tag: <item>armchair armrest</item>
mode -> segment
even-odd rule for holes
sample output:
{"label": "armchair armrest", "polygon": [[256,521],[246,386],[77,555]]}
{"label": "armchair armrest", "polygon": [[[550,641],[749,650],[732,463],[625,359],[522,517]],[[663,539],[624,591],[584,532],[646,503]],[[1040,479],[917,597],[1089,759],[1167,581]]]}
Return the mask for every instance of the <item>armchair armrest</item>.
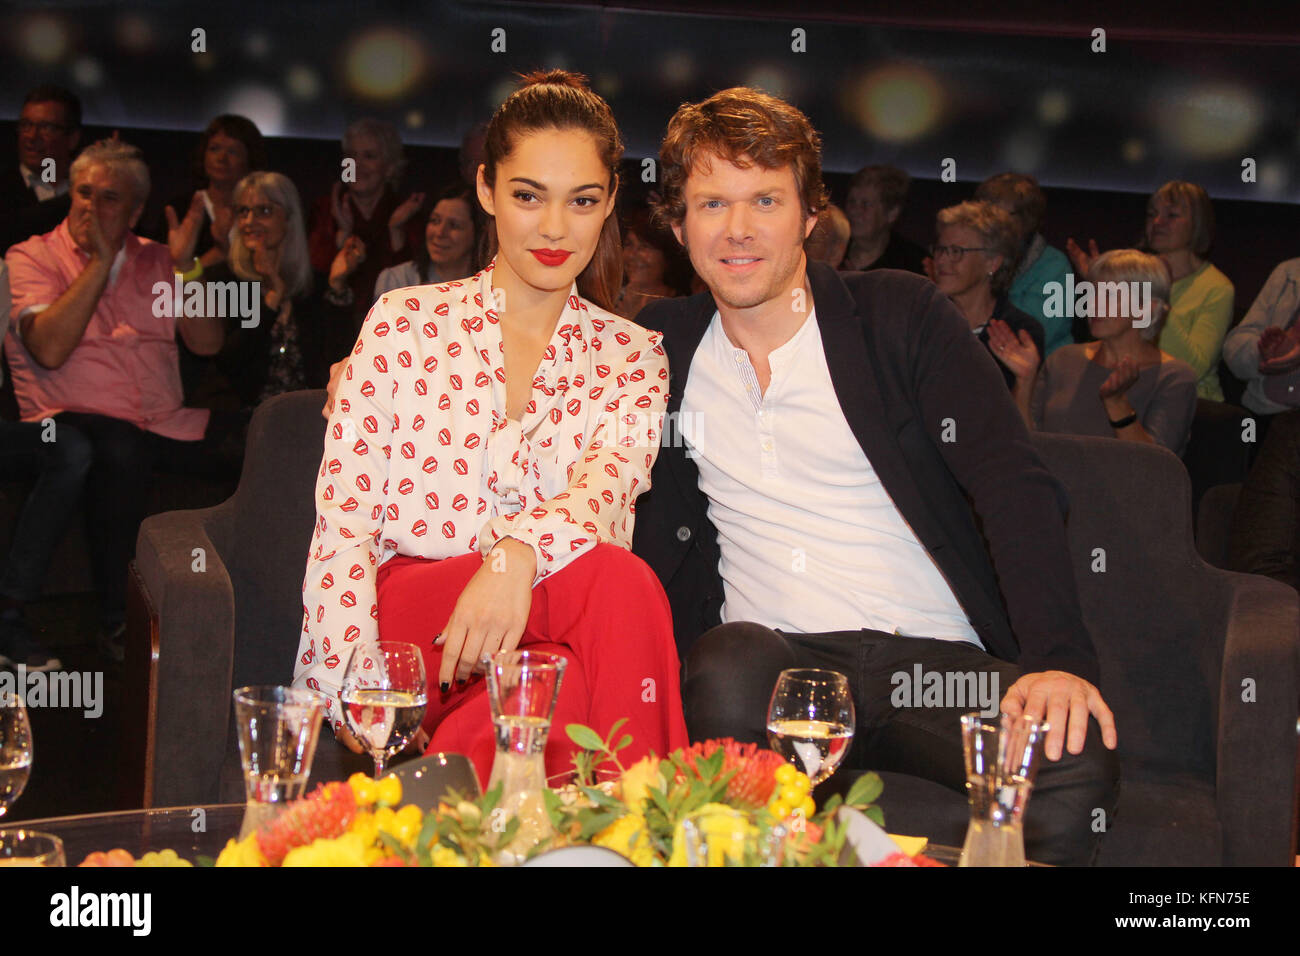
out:
{"label": "armchair armrest", "polygon": [[1300,655],[1300,596],[1291,588],[1264,576],[1230,573],[1231,598],[1218,698],[1217,795],[1224,842],[1224,864],[1229,866],[1292,865],[1296,791],[1297,713],[1300,708],[1297,671]]}
{"label": "armchair armrest", "polygon": [[231,703],[230,692],[234,651],[234,594],[229,574],[206,528],[215,509],[170,512],[145,519],[138,534],[136,562],[141,583],[159,619],[159,630],[153,665],[157,668],[155,722],[148,732],[152,754],[151,806],[199,805],[217,799],[220,770],[226,749]]}

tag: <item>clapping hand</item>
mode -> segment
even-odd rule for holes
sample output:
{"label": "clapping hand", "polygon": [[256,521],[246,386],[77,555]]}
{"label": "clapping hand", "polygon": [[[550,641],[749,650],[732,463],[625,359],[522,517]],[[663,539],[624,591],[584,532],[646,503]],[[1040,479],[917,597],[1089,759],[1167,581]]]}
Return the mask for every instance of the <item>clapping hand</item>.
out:
{"label": "clapping hand", "polygon": [[216,207],[210,230],[214,245],[224,254],[229,254],[229,247],[230,233],[234,223],[234,216],[233,207],[226,205]]}
{"label": "clapping hand", "polygon": [[165,215],[168,225],[168,245],[173,263],[177,268],[186,269],[192,261],[205,212],[202,196],[196,191],[183,220],[178,220],[175,210],[170,206],[165,207]]}
{"label": "clapping hand", "polygon": [[1099,397],[1103,400],[1119,398],[1125,394],[1139,378],[1139,370],[1136,362],[1128,356],[1120,359],[1111,373],[1099,388]]}
{"label": "clapping hand", "polygon": [[1259,367],[1260,374],[1275,375],[1291,371],[1300,366],[1300,327],[1295,326],[1285,331],[1276,327],[1270,327],[1262,332],[1258,343]]}
{"label": "clapping hand", "polygon": [[354,220],[351,205],[347,200],[344,185],[340,182],[335,182],[331,191],[331,212],[339,233],[346,237],[351,236],[354,226]]}
{"label": "clapping hand", "polygon": [[366,250],[363,241],[355,235],[350,235],[346,240],[335,257],[332,263],[329,276],[329,284],[340,292],[346,284],[346,280],[359,266],[366,259]]}
{"label": "clapping hand", "polygon": [[396,207],[390,217],[388,225],[389,229],[393,231],[401,230],[424,203],[425,193],[414,193]]}
{"label": "clapping hand", "polygon": [[1022,329],[1016,334],[1003,320],[993,319],[988,323],[988,332],[989,344],[994,355],[1001,363],[1009,369],[1018,380],[1032,379],[1036,375],[1041,359],[1038,350],[1032,338],[1027,331]]}
{"label": "clapping hand", "polygon": [[1098,246],[1095,240],[1089,240],[1087,253],[1071,238],[1067,238],[1066,251],[1074,267],[1076,275],[1080,277],[1086,276],[1093,262],[1100,254]]}

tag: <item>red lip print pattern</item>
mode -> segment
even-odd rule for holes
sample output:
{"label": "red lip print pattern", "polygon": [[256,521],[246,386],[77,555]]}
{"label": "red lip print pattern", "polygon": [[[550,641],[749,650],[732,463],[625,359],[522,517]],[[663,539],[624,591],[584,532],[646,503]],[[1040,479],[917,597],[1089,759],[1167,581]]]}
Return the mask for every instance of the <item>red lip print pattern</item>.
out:
{"label": "red lip print pattern", "polygon": [[[327,712],[332,725],[339,720],[340,649],[377,636],[376,567],[393,552],[436,559],[476,550],[484,553],[512,532],[537,543],[540,578],[554,573],[602,540],[630,548],[634,498],[647,489],[656,446],[636,445],[630,459],[617,444],[630,434],[644,442],[649,430],[619,422],[628,412],[663,416],[668,369],[658,336],[587,304],[571,292],[518,423],[504,418],[505,372],[499,315],[481,306],[491,302],[491,267],[466,282],[422,287],[420,295],[382,298],[367,318],[335,401],[355,428],[343,428],[342,415],[330,426],[317,484],[317,515],[304,584],[303,632],[295,665],[295,686],[317,687],[328,697]],[[430,452],[455,447],[459,452],[448,469]]]}

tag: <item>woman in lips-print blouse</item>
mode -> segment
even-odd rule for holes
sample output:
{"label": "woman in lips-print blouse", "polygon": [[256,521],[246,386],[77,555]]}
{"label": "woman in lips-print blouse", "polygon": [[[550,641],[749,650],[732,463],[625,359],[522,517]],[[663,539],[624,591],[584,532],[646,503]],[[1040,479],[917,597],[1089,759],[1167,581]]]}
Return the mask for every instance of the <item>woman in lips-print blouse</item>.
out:
{"label": "woman in lips-print blouse", "polygon": [[[303,587],[304,622],[294,681],[327,697],[327,718],[344,744],[360,749],[343,725],[338,693],[349,656],[357,643],[381,637],[423,647],[430,694],[423,728],[432,750],[466,753],[486,782],[495,750],[484,682],[477,672],[481,655],[521,646],[569,658],[552,726],[578,721],[604,734],[621,717],[635,740],[624,762],[652,750],[662,754],[686,743],[669,606],[654,572],[630,553],[635,498],[648,488],[667,398],[668,366],[657,335],[603,309],[619,286],[620,252],[614,202],[622,146],[608,106],[573,74],[555,71],[528,76],[493,118],[479,175],[478,198],[492,219],[497,255],[480,274],[462,281],[395,290],[381,297],[370,312],[338,385],[316,489],[317,520]],[[572,747],[563,733],[552,733],[546,755],[548,775],[568,770]]]}

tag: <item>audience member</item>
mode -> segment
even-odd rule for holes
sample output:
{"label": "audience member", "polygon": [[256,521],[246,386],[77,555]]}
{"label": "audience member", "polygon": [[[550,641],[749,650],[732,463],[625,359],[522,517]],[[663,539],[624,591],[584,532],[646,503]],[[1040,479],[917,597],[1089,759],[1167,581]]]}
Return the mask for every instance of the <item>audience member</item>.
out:
{"label": "audience member", "polygon": [[846,256],[851,235],[852,226],[844,212],[837,206],[829,203],[826,208],[818,217],[817,223],[804,245],[805,253],[809,259],[837,268]]}
{"label": "audience member", "polygon": [[1229,568],[1234,571],[1267,575],[1300,591],[1300,411],[1291,410],[1277,415],[1270,427],[1244,484],[1233,516],[1229,545]]}
{"label": "audience member", "polygon": [[355,181],[335,183],[329,195],[318,198],[309,215],[309,244],[312,267],[319,272],[328,274],[338,254],[351,239],[354,252],[349,257],[348,281],[344,293],[332,297],[337,305],[349,305],[353,323],[353,339],[370,305],[378,274],[390,266],[410,259],[420,240],[422,218],[416,215],[425,200],[423,192],[400,197],[397,191],[406,163],[397,130],[389,123],[365,117],[350,124],[342,137],[343,156],[355,162]]}
{"label": "audience member", "polygon": [[1267,416],[1300,406],[1300,324],[1296,321],[1300,314],[1300,257],[1280,263],[1273,271],[1242,321],[1228,333],[1223,345],[1223,358],[1235,376],[1248,383],[1242,401],[1252,411]]}
{"label": "audience member", "polygon": [[149,191],[149,171],[135,148],[111,139],[86,148],[70,167],[72,202],[68,217],[51,232],[22,241],[7,253],[13,301],[7,350],[22,420],[36,423],[52,417],[58,430],[71,426],[87,435],[93,447],[93,462],[87,484],[93,566],[103,600],[104,636],[116,657],[124,618],[126,570],[151,487],[147,477],[162,456],[180,460],[201,445],[210,416],[206,410],[184,408],[177,364],[176,333],[198,355],[214,354],[221,346],[221,325],[196,316],[176,316],[154,287],[173,288],[174,262],[168,248],[133,234]]}
{"label": "audience member", "polygon": [[[1155,341],[1168,309],[1171,285],[1168,268],[1160,258],[1137,250],[1125,249],[1107,252],[1092,263],[1086,278],[1099,290],[1101,283],[1117,283],[1124,293],[1113,296],[1096,293],[1088,324],[1096,341],[1067,346],[1050,355],[1040,368],[1039,352],[1023,333],[1017,335],[1000,323],[991,323],[990,336],[994,354],[1016,375],[1015,398],[1027,425],[1044,431],[1088,435],[1159,444],[1181,456],[1186,446],[1196,408],[1196,374],[1187,364],[1160,350]],[[1151,290],[1145,308],[1129,294],[1135,283]]]}
{"label": "audience member", "polygon": [[313,272],[308,251],[303,214],[297,189],[287,177],[275,172],[256,172],[242,179],[234,191],[235,217],[228,265],[206,275],[210,282],[233,280],[255,283],[259,304],[259,320],[247,327],[238,318],[227,321],[224,345],[212,363],[212,373],[199,391],[205,404],[221,408],[238,407],[245,423],[255,405],[276,394],[297,389],[322,387],[326,383],[329,361],[352,349],[350,309],[328,303],[324,293],[332,285],[336,292],[345,287],[348,258],[356,254],[356,243],[345,244],[335,257],[329,277]]}
{"label": "audience member", "polygon": [[194,158],[195,191],[168,203],[165,210],[169,233],[175,230],[180,220],[193,208],[200,217],[200,231],[194,251],[203,269],[211,269],[225,260],[234,226],[234,191],[237,184],[251,172],[265,169],[267,165],[265,143],[259,129],[251,120],[237,114],[223,114],[213,119],[202,134]]}
{"label": "audience member", "polygon": [[1010,213],[1019,227],[1020,252],[1009,292],[1010,303],[1041,322],[1046,342],[1045,356],[1072,342],[1071,321],[1063,309],[1060,315],[1048,315],[1052,283],[1064,285],[1071,266],[1064,253],[1048,244],[1040,231],[1046,213],[1046,197],[1034,177],[1008,171],[986,179],[976,190],[975,199],[992,202]]}
{"label": "audience member", "polygon": [[[1198,375],[1197,392],[1200,397],[1219,402],[1224,400],[1217,372],[1224,340],[1232,321],[1235,288],[1229,279],[1206,259],[1214,237],[1214,210],[1208,193],[1196,183],[1170,180],[1148,200],[1144,248],[1158,255],[1167,264],[1172,280],[1170,307],[1159,341],[1160,349],[1190,365]],[[1068,246],[1077,272],[1086,274],[1091,258],[1097,254],[1096,242],[1091,242],[1088,254],[1071,240]]]}
{"label": "audience member", "polygon": [[646,207],[636,206],[625,210],[622,217],[622,254],[624,283],[614,304],[614,312],[634,321],[639,312],[651,302],[684,294],[689,281],[689,269],[671,232],[654,224]]}
{"label": "audience member", "polygon": [[[990,202],[968,201],[939,211],[936,223],[937,242],[931,249],[933,281],[953,302],[984,346],[989,347],[989,322],[993,319],[1001,320],[1016,334],[1027,333],[1040,355],[1044,350],[1044,330],[1037,320],[1009,303],[1007,294],[1019,249],[1020,239],[1017,226],[1009,213]],[[1015,375],[1003,365],[999,365],[1009,389],[1015,389]]]}
{"label": "audience member", "polygon": [[[71,425],[50,428],[39,422],[15,422],[0,419],[0,480],[34,482],[21,508],[12,535],[9,553],[0,572],[0,666],[25,666],[28,671],[39,672],[61,669],[63,663],[32,634],[24,613],[25,606],[41,597],[45,577],[55,550],[69,527],[91,463],[92,449],[86,438]],[[11,300],[7,265],[0,259],[0,342],[4,339],[10,323]],[[0,363],[0,384],[4,378],[4,368]]]}
{"label": "audience member", "polygon": [[923,273],[924,249],[894,232],[893,228],[904,206],[910,185],[910,176],[903,170],[887,165],[872,165],[860,169],[852,178],[845,205],[845,212],[851,224],[851,237],[847,253],[839,268],[844,270],[863,271],[881,268],[890,268]]}
{"label": "audience member", "polygon": [[481,270],[483,263],[485,221],[472,188],[457,184],[444,189],[438,196],[431,210],[425,227],[424,241],[416,247],[414,258],[384,270],[376,280],[373,301],[395,289],[426,284],[443,283],[471,276]]}
{"label": "audience member", "polygon": [[79,99],[71,92],[59,86],[41,85],[26,95],[17,125],[18,167],[0,175],[0,256],[12,245],[34,235],[47,233],[66,217],[70,205],[68,190],[70,164],[81,137],[81,107]]}

